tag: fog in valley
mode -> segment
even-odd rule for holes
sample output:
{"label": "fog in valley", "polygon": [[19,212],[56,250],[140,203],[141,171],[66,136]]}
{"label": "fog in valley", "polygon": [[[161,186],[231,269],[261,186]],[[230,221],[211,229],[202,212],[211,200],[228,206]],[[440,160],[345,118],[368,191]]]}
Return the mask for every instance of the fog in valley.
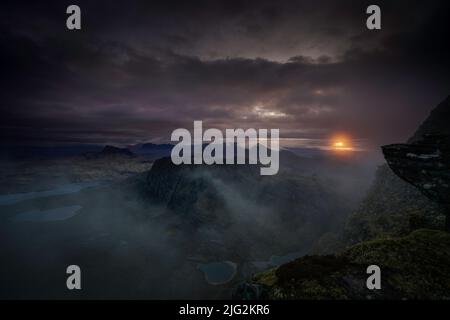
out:
{"label": "fog in valley", "polygon": [[[0,197],[0,233],[1,241],[0,254],[4,271],[1,275],[0,296],[4,298],[231,298],[234,288],[254,273],[273,267],[318,250],[318,243],[322,237],[339,238],[347,217],[358,205],[370,184],[376,165],[366,153],[346,155],[323,152],[306,156],[302,150],[281,150],[280,155],[280,172],[274,176],[259,176],[259,167],[250,165],[175,166],[171,162],[166,149],[147,153],[131,148],[134,152],[110,152],[106,148],[77,154],[19,158],[5,154],[2,158],[2,193]],[[82,290],[66,290],[66,267],[73,264],[79,265],[82,271]]]}

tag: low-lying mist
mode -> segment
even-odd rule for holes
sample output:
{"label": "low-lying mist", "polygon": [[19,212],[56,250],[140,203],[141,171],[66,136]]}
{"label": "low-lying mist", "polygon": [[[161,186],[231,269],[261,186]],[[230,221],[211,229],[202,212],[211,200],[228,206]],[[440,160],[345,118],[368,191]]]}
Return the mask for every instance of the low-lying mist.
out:
{"label": "low-lying mist", "polygon": [[[107,180],[99,173],[99,184],[84,186],[63,192],[37,194],[15,203],[2,203],[0,194],[0,235],[3,270],[0,275],[0,297],[6,298],[230,298],[234,287],[254,272],[276,265],[280,261],[309,253],[321,236],[327,233],[339,233],[348,215],[357,205],[371,181],[373,166],[356,165],[328,160],[306,160],[291,153],[285,155],[290,161],[283,162],[281,153],[281,169],[279,175],[261,177],[258,170],[250,166],[174,166],[165,159],[157,160],[152,166],[139,159],[110,159],[106,162],[128,162],[127,167],[138,168],[124,176],[109,175]],[[72,166],[60,171],[55,169],[55,163],[47,166],[17,165],[9,164],[9,168],[27,168],[30,188],[27,192],[34,191],[33,182],[39,190],[54,189],[55,179],[63,185],[74,183],[75,170],[86,172],[83,160],[77,158]],[[72,264],[79,265],[82,271],[82,291],[69,291],[66,287],[66,267]],[[80,208],[65,219],[52,219],[59,210],[67,207]],[[22,172],[3,174],[2,181],[18,179]],[[223,261],[236,268],[228,272],[223,267]],[[18,220],[17,216],[25,213],[25,219]],[[103,171],[111,170],[111,166],[105,165]],[[225,280],[212,283],[211,278]],[[8,193],[13,194],[15,189],[9,188]],[[24,188],[18,188],[18,192],[24,192]]]}

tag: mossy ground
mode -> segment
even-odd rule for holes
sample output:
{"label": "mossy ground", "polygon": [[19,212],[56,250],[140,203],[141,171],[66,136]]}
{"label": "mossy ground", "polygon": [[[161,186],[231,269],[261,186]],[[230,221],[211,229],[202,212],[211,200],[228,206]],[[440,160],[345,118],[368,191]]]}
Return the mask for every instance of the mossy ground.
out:
{"label": "mossy ground", "polygon": [[437,229],[444,230],[444,221],[441,208],[429,199],[413,186],[404,181],[393,173],[387,164],[383,164],[377,171],[375,180],[365,199],[357,210],[349,217],[343,233],[343,240],[346,245],[356,244],[360,242],[379,238],[405,236],[412,231],[423,228]]}
{"label": "mossy ground", "polygon": [[[413,232],[406,236],[397,238],[389,238],[363,242],[353,246],[338,255],[318,256],[306,256],[274,269],[269,270],[254,277],[254,282],[266,288],[269,298],[276,299],[450,299],[450,234],[441,231],[422,229]],[[382,290],[370,290],[366,289],[367,267],[373,264],[377,265],[381,268]]]}

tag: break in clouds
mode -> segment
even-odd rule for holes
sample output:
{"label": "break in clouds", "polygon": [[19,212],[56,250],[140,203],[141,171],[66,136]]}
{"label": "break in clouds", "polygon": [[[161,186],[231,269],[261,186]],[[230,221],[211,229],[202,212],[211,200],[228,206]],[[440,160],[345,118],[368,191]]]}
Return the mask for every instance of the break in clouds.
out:
{"label": "break in clouds", "polygon": [[67,2],[35,1],[26,5],[11,1],[0,5],[0,59],[3,65],[0,80],[2,91],[0,124],[4,143],[110,143],[125,144],[146,141],[168,141],[174,128],[190,128],[194,120],[202,120],[207,127],[222,128],[280,128],[281,138],[324,138],[336,132],[346,133],[371,145],[405,140],[414,130],[430,109],[445,97],[450,83],[448,57],[449,6],[446,1],[378,1],[382,11],[383,30],[370,31],[365,26],[368,1],[283,1],[275,6],[267,1],[201,1],[152,3],[137,1],[112,3],[103,1],[77,1],[83,12],[83,30],[69,32],[65,26]]}

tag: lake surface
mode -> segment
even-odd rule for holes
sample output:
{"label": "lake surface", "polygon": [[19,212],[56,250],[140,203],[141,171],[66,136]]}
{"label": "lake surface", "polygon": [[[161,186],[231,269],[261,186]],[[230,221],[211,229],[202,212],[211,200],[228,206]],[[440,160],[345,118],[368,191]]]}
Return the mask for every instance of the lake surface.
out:
{"label": "lake surface", "polygon": [[281,265],[292,261],[305,255],[305,252],[301,251],[297,251],[299,252],[295,252],[289,253],[285,255],[280,256],[276,255],[272,255],[269,259],[270,260],[262,261],[252,261],[253,266],[257,268],[258,270],[262,270],[270,268],[277,267]]}
{"label": "lake surface", "polygon": [[233,262],[229,261],[224,261],[220,262],[215,262],[204,264],[198,264],[197,268],[204,273],[206,281],[210,284],[215,285],[225,284],[233,279],[236,273],[237,268],[237,264]]}
{"label": "lake surface", "polygon": [[272,266],[276,266],[276,267],[294,260],[303,256],[304,254],[304,252],[302,252],[298,251],[300,252],[295,252],[289,253],[285,255],[281,256],[274,255],[270,257],[269,264]]}
{"label": "lake surface", "polygon": [[80,191],[85,188],[98,186],[102,183],[98,181],[91,181],[89,182],[71,183],[63,185],[57,188],[49,190],[43,191],[22,193],[10,194],[6,194],[0,195],[0,206],[5,205],[10,205],[18,203],[22,201],[40,198],[44,197],[61,195],[79,192]]}
{"label": "lake surface", "polygon": [[69,206],[46,210],[36,210],[20,213],[15,216],[10,220],[16,222],[35,221],[39,221],[43,222],[50,221],[60,221],[68,219],[76,215],[77,211],[81,209],[82,207],[78,205],[73,206]]}

